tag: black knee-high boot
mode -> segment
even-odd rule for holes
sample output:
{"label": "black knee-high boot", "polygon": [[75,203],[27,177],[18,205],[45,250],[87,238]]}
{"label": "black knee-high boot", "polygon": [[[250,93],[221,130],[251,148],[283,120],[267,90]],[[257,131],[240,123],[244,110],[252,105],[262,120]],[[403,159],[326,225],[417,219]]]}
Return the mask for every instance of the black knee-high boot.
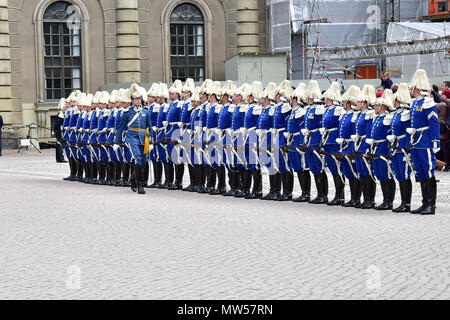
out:
{"label": "black knee-high boot", "polygon": [[229,180],[230,190],[223,195],[225,196],[235,196],[238,190],[239,178],[239,172],[234,170],[235,169],[229,169],[228,172],[228,176]]}
{"label": "black knee-high boot", "polygon": [[194,188],[195,188],[197,182],[196,181],[195,169],[193,165],[189,164],[188,166],[188,170],[190,182],[191,183],[187,186],[189,187],[184,188],[183,191],[192,192],[194,192]]}
{"label": "black knee-high boot", "polygon": [[83,182],[84,180],[83,176],[84,172],[84,167],[82,162],[80,161],[82,160],[78,160],[77,163],[77,181],[79,182]]}
{"label": "black knee-high boot", "polygon": [[70,173],[68,177],[62,179],[68,181],[73,181],[75,178],[74,161],[73,157],[69,157],[69,167]]}
{"label": "black knee-high boot", "polygon": [[225,166],[219,166],[215,171],[215,172],[217,176],[217,188],[214,189],[208,194],[213,195],[225,195],[226,193],[226,171]]}
{"label": "black knee-high boot", "polygon": [[114,186],[118,187],[119,186],[121,185],[122,181],[122,164],[121,162],[117,162],[114,164],[115,174],[115,182]]}
{"label": "black knee-high boot", "polygon": [[97,163],[99,176],[99,184],[102,185],[106,185],[106,164],[103,162],[101,161]]}
{"label": "black knee-high boot", "polygon": [[92,168],[92,176],[93,184],[99,184],[98,177],[98,162],[94,162]]}
{"label": "black knee-high boot", "polygon": [[134,167],[134,174],[136,182],[137,190],[138,194],[145,194],[144,185],[144,181],[143,181],[145,178],[146,170],[145,166],[143,167],[142,167],[137,164],[135,164]]}
{"label": "black knee-high boot", "polygon": [[123,166],[123,186],[125,187],[129,187],[131,186],[130,179],[130,164],[128,163],[124,163]]}
{"label": "black knee-high boot", "polygon": [[142,178],[142,184],[144,188],[148,188],[149,187],[148,183],[150,172],[150,166],[148,161],[147,161],[144,168]]}
{"label": "black knee-high boot", "polygon": [[83,163],[83,164],[85,175],[83,182],[86,183],[90,183],[90,164],[86,162],[87,163]]}
{"label": "black knee-high boot", "polygon": [[272,194],[272,196],[268,197],[267,201],[268,200],[275,200],[280,197],[281,188],[282,180],[282,174],[280,173],[276,173],[274,176],[273,180],[274,184],[274,190]]}
{"label": "black knee-high boot", "polygon": [[253,182],[253,187],[252,192],[250,192],[246,197],[245,195],[245,199],[261,199],[262,197],[262,178],[261,171],[259,170],[253,170],[255,171],[251,171],[251,174]]}
{"label": "black knee-high boot", "polygon": [[238,172],[239,176],[240,184],[239,189],[235,194],[234,196],[238,198],[242,198],[246,196],[250,193],[251,183],[251,172],[248,170],[243,170]]}
{"label": "black knee-high boot", "polygon": [[428,192],[427,188],[428,188],[427,180],[425,181],[420,181],[421,190],[422,198],[422,205],[418,208],[409,212],[412,214],[420,214],[421,211],[427,206],[428,202],[427,203]]}
{"label": "black knee-high boot", "polygon": [[427,189],[426,200],[426,207],[419,213],[422,215],[434,215],[435,213],[436,204],[437,192],[437,182],[435,177],[433,177],[426,181],[427,186],[426,191]]}
{"label": "black knee-high boot", "polygon": [[288,172],[281,174],[283,188],[283,192],[281,196],[280,196],[275,200],[280,201],[288,201],[292,200],[292,196],[294,180],[293,173],[289,171]]}
{"label": "black knee-high boot", "polygon": [[182,188],[182,182],[184,174],[184,164],[180,164],[176,165],[172,165],[174,166],[175,178],[175,182],[167,189],[172,190],[181,190]]}
{"label": "black knee-high boot", "polygon": [[395,194],[395,181],[392,179],[388,179],[390,180],[380,182],[383,195],[383,201],[380,205],[375,207],[374,209],[379,210],[392,210],[393,206],[393,201]]}
{"label": "black knee-high boot", "polygon": [[412,192],[412,184],[410,179],[406,179],[405,181],[400,181],[399,183],[401,199],[401,203],[400,206],[392,210],[394,212],[410,212],[410,207]]}
{"label": "black knee-high boot", "polygon": [[269,198],[273,198],[276,189],[275,184],[275,175],[269,175],[269,193],[264,196],[263,196],[259,199],[264,200],[269,200]]}
{"label": "black knee-high boot", "polygon": [[322,196],[321,192],[321,188],[320,181],[321,175],[319,174],[314,174],[314,178],[316,186],[317,191],[317,195],[315,199],[312,200],[308,203],[312,203],[315,204],[321,201]]}
{"label": "black knee-high boot", "polygon": [[298,178],[302,193],[299,197],[293,200],[295,202],[309,202],[310,200],[311,180],[310,171],[308,170],[304,170],[301,172],[297,173]]}
{"label": "black knee-high boot", "polygon": [[356,190],[357,186],[356,181],[358,179],[354,178],[351,178],[353,179],[349,179],[349,183],[350,189],[351,199],[342,206],[347,207],[354,207],[357,205],[356,198]]}
{"label": "black knee-high boot", "polygon": [[344,199],[344,189],[345,187],[344,176],[336,175],[333,178],[335,189],[336,190],[334,199],[327,204],[331,206],[339,205],[343,205],[345,200]]}

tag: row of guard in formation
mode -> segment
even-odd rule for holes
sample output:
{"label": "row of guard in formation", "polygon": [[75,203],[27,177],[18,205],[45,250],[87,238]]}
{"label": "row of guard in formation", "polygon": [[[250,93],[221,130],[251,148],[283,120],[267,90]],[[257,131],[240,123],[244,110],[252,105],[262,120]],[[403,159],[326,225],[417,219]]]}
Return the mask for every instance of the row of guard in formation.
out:
{"label": "row of guard in formation", "polygon": [[[430,85],[425,70],[418,69],[409,84],[402,83],[395,94],[387,88],[381,98],[376,98],[374,86],[366,85],[362,88],[352,85],[343,93],[336,81],[323,93],[316,81],[312,80],[307,84],[300,83],[295,89],[287,79],[279,85],[271,81],[264,89],[259,81],[237,87],[231,80],[222,87],[220,82],[207,80],[198,88],[190,78],[184,84],[177,79],[170,88],[164,83],[154,83],[148,91],[136,84],[127,89],[88,94],[77,91],[59,103],[64,119],[62,144],[69,160],[70,175],[66,180],[105,185],[128,186],[140,194],[145,194],[144,187],[186,191],[251,199],[304,202],[368,209],[387,210],[425,215],[435,213],[437,182],[435,178],[436,159],[435,154],[440,148],[438,117],[434,101],[429,95]],[[412,189],[411,174],[419,181],[422,194],[422,205],[414,211],[410,208]],[[326,170],[331,173],[336,192],[333,199],[328,201],[328,181]],[[377,206],[375,202],[376,182],[380,183],[384,201]],[[300,197],[293,199],[294,175],[298,177],[301,189]],[[401,205],[394,209],[393,204],[396,188],[396,180],[400,187]],[[263,196],[262,178],[267,175],[271,191]],[[182,184],[186,166],[191,183],[184,190]],[[350,187],[350,199],[346,203],[343,191],[347,180]],[[318,195],[311,198],[311,173],[314,179]],[[150,169],[155,180],[148,186]],[[226,175],[231,189],[227,190]]]}

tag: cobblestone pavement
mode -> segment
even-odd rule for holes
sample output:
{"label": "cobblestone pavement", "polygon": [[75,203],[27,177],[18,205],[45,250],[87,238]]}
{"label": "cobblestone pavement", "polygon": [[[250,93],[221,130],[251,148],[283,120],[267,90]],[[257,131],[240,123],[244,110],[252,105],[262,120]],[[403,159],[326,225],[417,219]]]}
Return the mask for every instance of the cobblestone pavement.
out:
{"label": "cobblestone pavement", "polygon": [[[368,211],[286,202],[281,203],[210,196],[174,191],[147,189],[146,196],[138,196],[126,188],[87,185],[61,180],[68,173],[68,164],[55,164],[53,150],[46,150],[41,156],[29,150],[19,155],[13,151],[5,151],[0,161],[0,299],[239,299],[450,299],[450,200],[450,174],[438,173],[438,208],[436,216],[417,216],[387,212]],[[418,184],[414,184],[414,208],[420,203]]]}

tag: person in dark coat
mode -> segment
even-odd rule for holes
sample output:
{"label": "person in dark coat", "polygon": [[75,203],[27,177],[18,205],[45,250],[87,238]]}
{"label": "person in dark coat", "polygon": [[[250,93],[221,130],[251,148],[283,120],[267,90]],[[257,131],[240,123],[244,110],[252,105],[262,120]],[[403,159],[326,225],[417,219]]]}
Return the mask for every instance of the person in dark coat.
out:
{"label": "person in dark coat", "polygon": [[2,130],[1,132],[3,125],[3,119],[1,115],[0,116],[0,156],[2,156],[2,142],[1,144]]}
{"label": "person in dark coat", "polygon": [[391,88],[393,84],[392,80],[389,77],[389,72],[387,71],[383,71],[380,76],[381,82],[381,86],[385,88],[383,89],[391,89]]}
{"label": "person in dark coat", "polygon": [[443,159],[447,164],[444,171],[449,171],[450,167],[450,90],[443,91],[443,98],[444,96],[443,102],[437,104],[436,106],[438,110],[438,119],[441,127],[440,132],[440,137]]}
{"label": "person in dark coat", "polygon": [[64,118],[64,114],[65,100],[63,97],[60,101],[59,106],[59,112],[55,122],[53,130],[56,138],[57,139],[56,150],[56,162],[59,163],[63,163],[68,162],[64,160],[62,145],[62,130]]}

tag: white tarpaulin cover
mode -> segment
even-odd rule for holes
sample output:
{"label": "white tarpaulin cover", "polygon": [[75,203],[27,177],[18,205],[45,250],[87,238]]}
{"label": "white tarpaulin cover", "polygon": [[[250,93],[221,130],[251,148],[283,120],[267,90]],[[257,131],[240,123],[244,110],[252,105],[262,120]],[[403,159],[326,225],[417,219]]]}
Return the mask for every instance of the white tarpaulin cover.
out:
{"label": "white tarpaulin cover", "polygon": [[[448,75],[450,70],[448,62],[445,58],[446,52],[441,52],[439,53],[421,55],[413,55],[392,57],[386,59],[387,66],[389,70],[396,70],[400,71],[403,77],[411,77],[418,68],[426,69],[428,76],[435,76]],[[386,42],[392,42],[404,40],[411,40],[428,39],[438,37],[442,37],[450,34],[448,29],[450,25],[443,23],[430,23],[408,22],[401,22],[399,23],[390,23],[388,27],[386,38]]]}

